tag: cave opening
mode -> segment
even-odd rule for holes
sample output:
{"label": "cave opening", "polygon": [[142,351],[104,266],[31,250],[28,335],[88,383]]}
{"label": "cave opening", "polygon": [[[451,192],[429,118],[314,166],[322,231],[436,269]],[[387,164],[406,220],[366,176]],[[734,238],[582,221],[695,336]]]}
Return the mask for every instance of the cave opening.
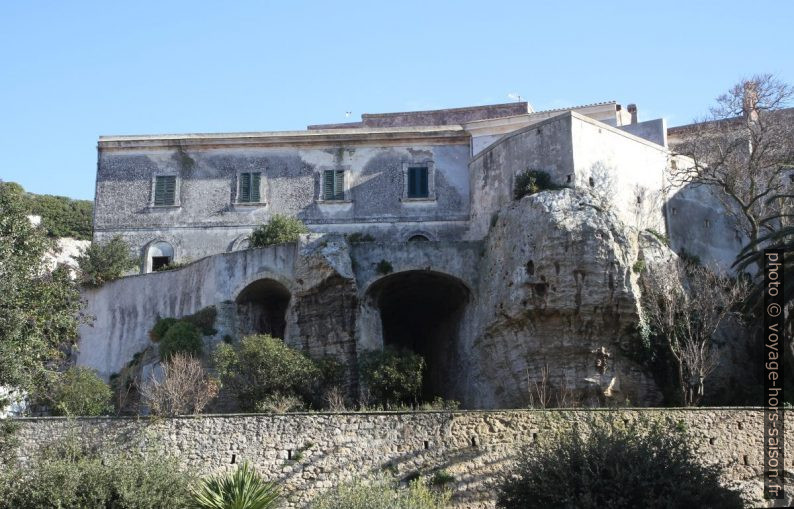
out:
{"label": "cave opening", "polygon": [[260,279],[248,285],[239,295],[236,300],[241,335],[256,334],[268,334],[283,339],[286,326],[286,313],[291,297],[289,290],[283,284],[271,279]]}
{"label": "cave opening", "polygon": [[466,305],[469,300],[469,290],[463,282],[454,277],[429,271],[409,271],[390,275],[377,282],[370,291],[380,314],[384,346],[410,350],[424,357],[427,367],[424,374],[422,392],[420,396],[423,401],[432,401],[437,395],[446,399],[461,399],[455,397],[455,381],[459,373],[458,344],[460,325]]}

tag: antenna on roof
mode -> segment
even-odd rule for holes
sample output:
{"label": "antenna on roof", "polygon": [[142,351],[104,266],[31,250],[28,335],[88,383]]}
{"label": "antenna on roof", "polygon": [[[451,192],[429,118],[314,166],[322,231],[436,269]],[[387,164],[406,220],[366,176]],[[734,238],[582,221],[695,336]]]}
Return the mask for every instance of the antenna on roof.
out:
{"label": "antenna on roof", "polygon": [[345,117],[348,118],[351,116],[352,112],[350,111],[346,111],[345,113]]}
{"label": "antenna on roof", "polygon": [[509,93],[508,92],[507,97],[518,102],[521,102],[523,99],[523,97],[517,93]]}

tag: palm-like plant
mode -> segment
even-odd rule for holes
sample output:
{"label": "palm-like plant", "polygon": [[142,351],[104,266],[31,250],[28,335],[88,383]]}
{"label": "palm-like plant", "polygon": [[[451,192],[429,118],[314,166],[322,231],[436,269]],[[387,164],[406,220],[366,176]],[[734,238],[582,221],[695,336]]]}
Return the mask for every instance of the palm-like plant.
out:
{"label": "palm-like plant", "polygon": [[200,509],[273,509],[280,497],[278,486],[266,481],[246,461],[233,474],[224,474],[213,476],[202,481],[199,487],[193,490],[194,501]]}

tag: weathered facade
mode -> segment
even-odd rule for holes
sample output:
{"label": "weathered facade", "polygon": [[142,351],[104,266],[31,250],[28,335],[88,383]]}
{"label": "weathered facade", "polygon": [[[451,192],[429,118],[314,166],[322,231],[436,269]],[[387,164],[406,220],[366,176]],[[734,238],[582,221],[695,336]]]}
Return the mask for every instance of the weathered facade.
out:
{"label": "weathered facade", "polygon": [[[217,335],[206,338],[208,347],[222,338],[267,331],[314,356],[332,355],[350,367],[349,388],[356,388],[354,364],[360,352],[392,344],[420,352],[429,363],[425,394],[457,399],[467,407],[508,407],[526,404],[527,385],[547,368],[550,377],[596,399],[606,393],[637,404],[657,404],[661,396],[650,375],[631,359],[632,329],[639,316],[637,281],[631,267],[640,259],[665,261],[668,249],[643,232],[650,227],[664,232],[664,174],[670,160],[663,121],[636,123],[636,108],[607,103],[550,112],[530,112],[526,102],[442,111],[365,115],[359,123],[317,126],[298,132],[197,135],[101,137],[95,215],[95,241],[121,234],[141,257],[141,273],[86,292],[89,313],[97,318],[93,326],[82,327],[78,361],[109,377],[150,344],[147,333],[158,316],[184,316],[211,305],[217,309]],[[249,232],[276,213],[299,216],[313,232],[296,244],[246,250]],[[514,199],[515,176],[527,170],[544,170],[562,190]],[[171,262],[195,262],[181,269],[150,274],[155,268]],[[598,365],[595,357],[606,350],[611,361]],[[369,235],[372,241],[356,242],[353,234]]]}

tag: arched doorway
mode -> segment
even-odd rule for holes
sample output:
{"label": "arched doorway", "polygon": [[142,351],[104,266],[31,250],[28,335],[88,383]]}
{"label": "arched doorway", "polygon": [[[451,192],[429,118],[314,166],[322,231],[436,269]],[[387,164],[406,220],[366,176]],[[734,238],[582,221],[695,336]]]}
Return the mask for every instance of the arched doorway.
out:
{"label": "arched doorway", "polygon": [[246,286],[240,293],[236,300],[240,331],[241,335],[253,334],[269,334],[275,337],[284,338],[286,325],[286,314],[291,298],[289,290],[281,283],[272,279],[259,279]]}
{"label": "arched doorway", "polygon": [[157,271],[168,265],[174,261],[174,249],[172,245],[165,241],[157,240],[151,242],[146,249],[144,268],[145,273]]}
{"label": "arched doorway", "polygon": [[384,346],[391,346],[408,349],[423,356],[427,364],[421,397],[425,400],[431,400],[437,396],[454,399],[454,381],[459,373],[458,342],[460,324],[471,293],[466,285],[457,278],[436,272],[418,270],[396,273],[383,278],[373,284],[368,291],[370,302],[379,312]]}

